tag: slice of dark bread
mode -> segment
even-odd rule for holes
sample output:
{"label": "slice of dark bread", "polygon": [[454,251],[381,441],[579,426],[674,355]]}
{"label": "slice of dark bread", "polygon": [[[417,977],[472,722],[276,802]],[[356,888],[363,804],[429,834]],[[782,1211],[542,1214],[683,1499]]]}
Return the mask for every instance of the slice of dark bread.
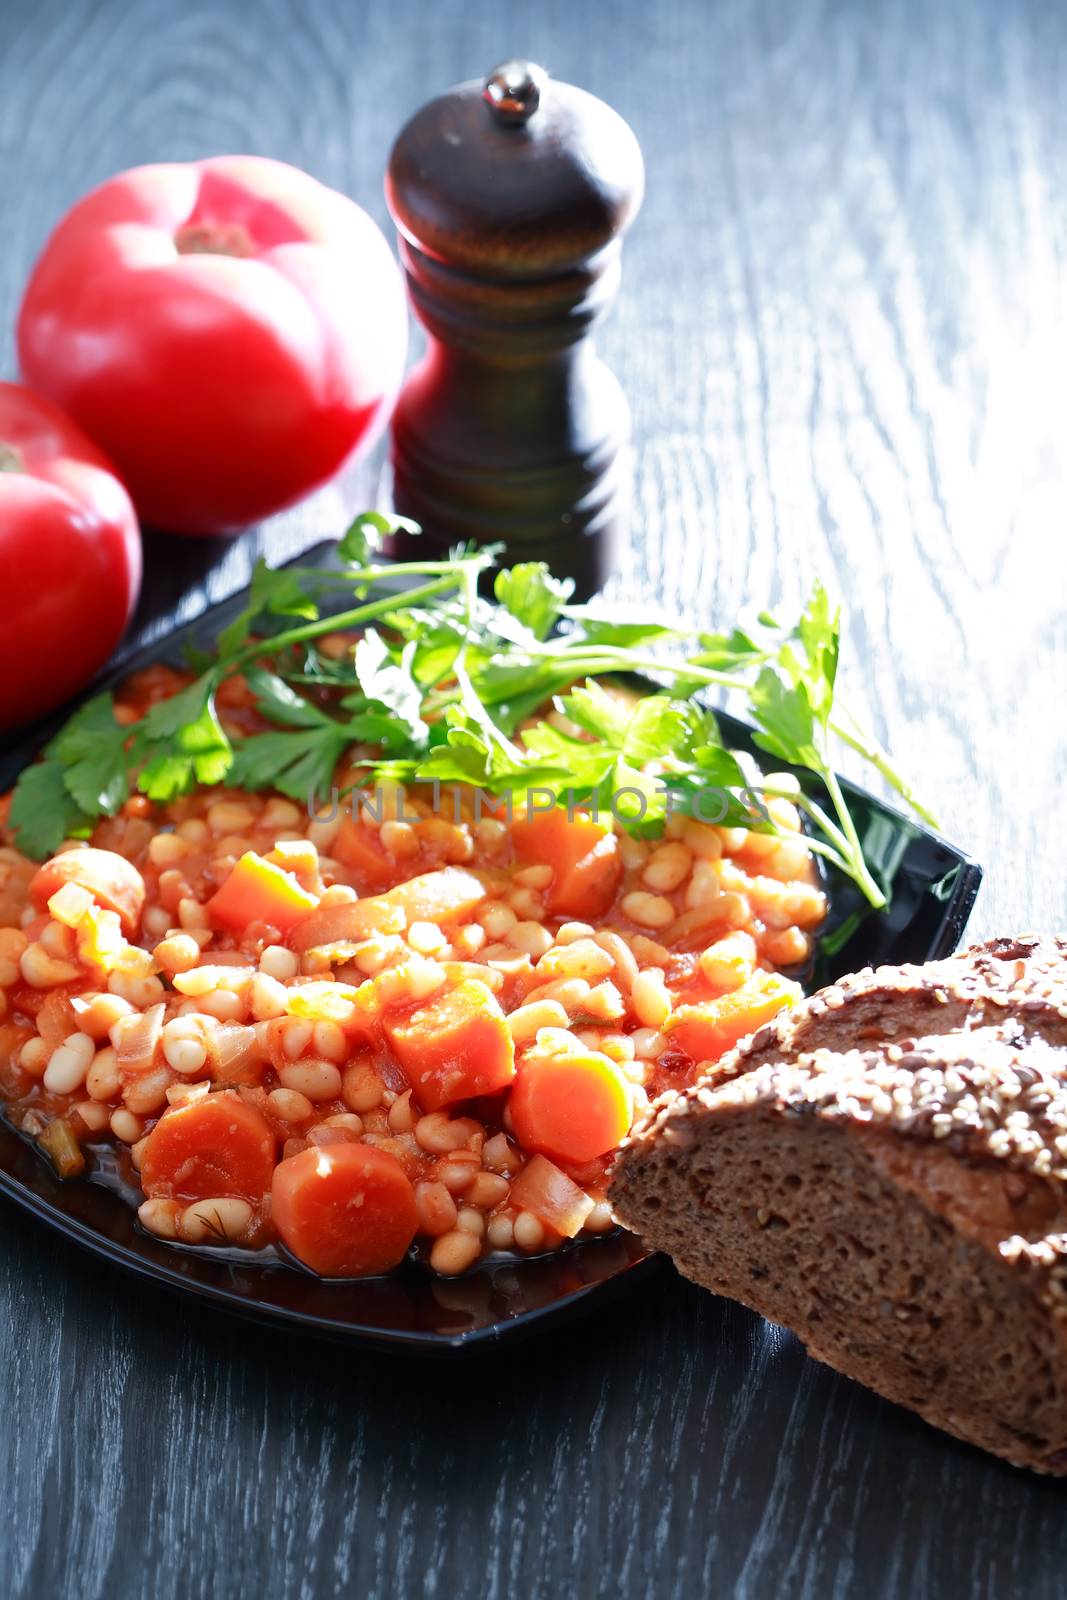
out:
{"label": "slice of dark bread", "polygon": [[988,942],[940,963],[862,972],[818,993],[743,1043],[698,1084],[657,1101],[619,1154],[610,1195],[619,1219],[672,1256],[683,1274],[793,1329],[817,1357],[963,1439],[1037,1470],[1067,1475],[1067,940],[1029,936]]}

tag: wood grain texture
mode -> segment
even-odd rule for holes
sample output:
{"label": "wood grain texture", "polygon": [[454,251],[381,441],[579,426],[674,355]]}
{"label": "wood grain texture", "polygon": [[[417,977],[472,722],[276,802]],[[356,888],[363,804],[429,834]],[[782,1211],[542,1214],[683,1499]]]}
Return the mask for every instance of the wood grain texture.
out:
{"label": "wood grain texture", "polygon": [[[636,415],[637,518],[617,590],[714,622],[748,603],[794,605],[818,567],[848,600],[846,692],[921,781],[948,830],[990,867],[974,932],[1063,926],[1067,816],[1067,539],[1063,536],[1066,462],[1067,39],[1057,7],[1000,0],[669,0],[548,0],[534,8],[509,0],[227,0],[227,4],[0,0],[0,150],[5,182],[0,325],[4,371],[14,371],[10,329],[25,273],[53,221],[82,190],[127,164],[242,149],[288,159],[352,193],[384,222],[380,180],[392,134],[425,96],[521,51],[611,100],[636,128],[648,162],[648,201],[627,246],[624,291],[600,344],[627,387]],[[986,1460],[808,1361],[793,1339],[663,1273],[641,1295],[538,1341],[447,1367],[383,1359],[264,1333],[136,1289],[5,1208],[0,1211],[0,1477],[8,1495],[0,1551],[12,1596],[192,1600],[214,1596],[547,1597],[1058,1595],[1067,1557],[1064,1489]],[[259,549],[279,557],[325,535],[380,491],[380,455],[306,506],[232,545],[152,539],[143,637],[239,586]]]}

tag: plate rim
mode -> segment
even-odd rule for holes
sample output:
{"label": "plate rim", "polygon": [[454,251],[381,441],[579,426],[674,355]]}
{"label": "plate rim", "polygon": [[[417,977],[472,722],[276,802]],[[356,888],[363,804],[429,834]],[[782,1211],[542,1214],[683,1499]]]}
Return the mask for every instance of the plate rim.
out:
{"label": "plate rim", "polygon": [[[295,1310],[181,1273],[178,1266],[154,1260],[107,1236],[55,1205],[0,1168],[0,1194],[71,1243],[87,1250],[92,1256],[170,1292],[190,1294],[192,1298],[242,1318],[341,1343],[356,1342],[396,1353],[453,1354],[486,1344],[490,1345],[579,1307],[608,1286],[665,1259],[660,1252],[647,1251],[616,1269],[609,1277],[584,1284],[551,1301],[484,1325],[452,1332],[429,1329],[404,1329],[337,1320],[317,1313]],[[227,1264],[198,1254],[195,1259],[211,1270],[224,1271]],[[481,1275],[520,1263],[502,1261],[481,1267]],[[20,1135],[5,1122],[2,1133],[27,1145]],[[282,1262],[276,1268],[250,1263],[259,1270],[296,1271]],[[477,1270],[450,1282],[477,1276]],[[344,1284],[336,1283],[336,1293],[343,1294]],[[125,1204],[116,1194],[116,1203]]]}

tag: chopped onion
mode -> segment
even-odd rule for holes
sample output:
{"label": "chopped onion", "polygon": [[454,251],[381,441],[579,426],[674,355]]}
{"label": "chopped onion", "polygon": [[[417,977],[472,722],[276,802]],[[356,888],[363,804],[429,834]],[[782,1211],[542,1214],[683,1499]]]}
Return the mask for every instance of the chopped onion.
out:
{"label": "chopped onion", "polygon": [[318,852],[314,844],[305,839],[278,842],[266,856],[267,860],[293,875],[304,889],[317,896],[321,896],[324,888],[320,872],[320,864]]}
{"label": "chopped onion", "polygon": [[314,981],[289,989],[287,996],[287,1009],[290,1015],[316,1021],[331,1021],[344,1025],[353,1021],[356,1015],[358,989],[332,981]]}
{"label": "chopped onion", "polygon": [[120,1017],[112,1027],[111,1038],[115,1048],[120,1075],[146,1071],[152,1066],[164,1025],[165,1004],[161,1002],[143,1013]]}
{"label": "chopped onion", "polygon": [[560,1169],[541,1154],[532,1156],[511,1186],[508,1204],[531,1212],[549,1227],[565,1237],[574,1237],[581,1229],[594,1205],[593,1200]]}
{"label": "chopped onion", "polygon": [[258,1081],[261,1052],[258,1038],[253,1027],[231,1022],[221,1022],[208,1034],[205,1029],[205,1042],[208,1046],[212,1062],[212,1079],[230,1085],[242,1082]]}

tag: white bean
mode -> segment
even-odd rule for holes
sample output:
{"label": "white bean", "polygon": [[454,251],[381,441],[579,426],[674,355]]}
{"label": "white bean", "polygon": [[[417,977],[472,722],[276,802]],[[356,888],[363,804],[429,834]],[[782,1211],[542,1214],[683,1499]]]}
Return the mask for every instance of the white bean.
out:
{"label": "white bean", "polygon": [[293,1123],[304,1121],[312,1115],[313,1111],[312,1103],[304,1094],[290,1089],[280,1088],[272,1091],[267,1097],[267,1109],[282,1121]]}
{"label": "white bean", "polygon": [[446,1276],[456,1275],[468,1269],[477,1259],[481,1252],[481,1240],[471,1233],[457,1228],[442,1235],[436,1239],[431,1251],[430,1262],[435,1271]]}
{"label": "white bean", "polygon": [[176,1034],[171,1031],[173,1024],[168,1024],[163,1035],[163,1054],[170,1067],[181,1075],[193,1076],[204,1067],[207,1057],[206,1047],[199,1039]]}
{"label": "white bean", "polygon": [[285,1014],[287,1007],[288,993],[282,982],[261,969],[252,980],[250,987],[250,998],[252,1015],[258,1021],[270,1020]]}
{"label": "white bean", "polygon": [[138,1217],[144,1227],[159,1237],[172,1240],[177,1237],[180,1208],[179,1204],[173,1200],[161,1198],[152,1198],[144,1202],[138,1209]]}
{"label": "white bean", "polygon": [[56,1094],[69,1094],[81,1086],[93,1061],[95,1053],[93,1040],[86,1034],[78,1032],[68,1036],[53,1052],[44,1073],[43,1084],[48,1092]]}
{"label": "white bean", "polygon": [[182,1212],[178,1226],[180,1237],[187,1242],[197,1243],[209,1240],[219,1243],[235,1242],[244,1233],[252,1219],[252,1207],[247,1201],[233,1197],[220,1197],[196,1201]]}
{"label": "white bean", "polygon": [[299,970],[299,960],[295,953],[280,945],[268,945],[261,953],[259,960],[260,971],[279,982],[283,982],[296,977]]}
{"label": "white bean", "polygon": [[643,891],[633,891],[622,898],[621,909],[626,917],[641,926],[658,929],[667,927],[675,918],[675,911],[671,901],[660,895],[647,893]]}
{"label": "white bean", "polygon": [[314,1105],[340,1097],[342,1084],[341,1073],[337,1065],[329,1061],[305,1058],[282,1067],[278,1072],[279,1083],[285,1088],[304,1095]]}
{"label": "white bean", "polygon": [[97,1101],[105,1101],[113,1099],[118,1095],[121,1085],[121,1081],[115,1049],[109,1045],[97,1052],[88,1070],[86,1081],[87,1091],[91,1098]]}
{"label": "white bean", "polygon": [[657,1029],[663,1025],[671,1014],[672,1002],[662,973],[657,967],[640,971],[632,984],[631,999],[635,1013],[642,1026]]}

